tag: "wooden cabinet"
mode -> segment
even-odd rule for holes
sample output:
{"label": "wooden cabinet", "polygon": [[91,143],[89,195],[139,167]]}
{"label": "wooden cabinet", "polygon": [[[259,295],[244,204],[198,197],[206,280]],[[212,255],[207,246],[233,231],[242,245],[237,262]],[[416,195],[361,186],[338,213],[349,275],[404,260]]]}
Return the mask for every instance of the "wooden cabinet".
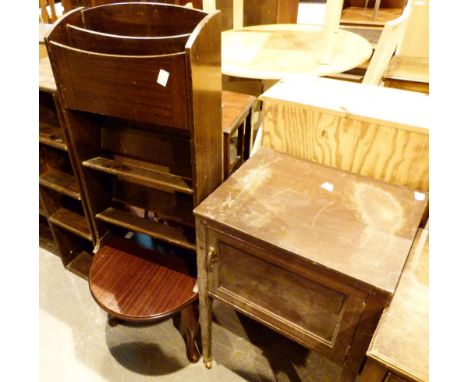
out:
{"label": "wooden cabinet", "polygon": [[394,291],[417,229],[427,207],[427,195],[415,193],[409,188],[392,185],[299,159],[267,149],[262,148],[202,203],[196,209],[198,279],[200,298],[202,335],[205,364],[211,366],[211,306],[213,297],[229,304],[238,310],[309,348],[322,352],[334,360],[344,364],[343,380],[349,380],[355,376],[365,357],[365,353],[382,311]]}
{"label": "wooden cabinet", "polygon": [[40,195],[39,214],[47,221],[54,242],[65,267],[83,277],[88,278],[94,239],[88,214],[84,204],[80,185],[72,158],[71,149],[66,133],[63,127],[63,119],[59,97],[57,97],[55,84],[48,59],[44,58],[40,60],[39,93],[39,175]]}

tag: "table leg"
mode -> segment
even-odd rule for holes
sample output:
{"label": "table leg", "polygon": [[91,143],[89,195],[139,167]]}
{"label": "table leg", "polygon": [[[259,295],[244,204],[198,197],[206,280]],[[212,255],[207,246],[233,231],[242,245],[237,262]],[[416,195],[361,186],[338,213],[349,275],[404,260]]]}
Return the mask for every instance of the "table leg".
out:
{"label": "table leg", "polygon": [[212,299],[208,295],[208,283],[207,260],[207,251],[206,226],[200,222],[201,221],[196,217],[196,231],[197,253],[197,268],[198,278],[197,276],[199,299],[199,306],[200,324],[202,344],[202,350],[203,362],[209,370],[212,366],[212,356],[211,352],[212,332]]}
{"label": "table leg", "polygon": [[376,19],[379,11],[380,7],[381,0],[376,0],[374,8],[374,11],[373,18]]}
{"label": "table leg", "polygon": [[253,142],[252,121],[252,116],[253,106],[252,106],[247,117],[246,116],[245,125],[244,147],[244,153],[243,161],[246,161],[250,156],[250,152],[252,148]]}
{"label": "table leg", "polygon": [[231,135],[226,133],[223,133],[223,170],[224,180],[225,180],[229,177],[230,159],[230,145]]}

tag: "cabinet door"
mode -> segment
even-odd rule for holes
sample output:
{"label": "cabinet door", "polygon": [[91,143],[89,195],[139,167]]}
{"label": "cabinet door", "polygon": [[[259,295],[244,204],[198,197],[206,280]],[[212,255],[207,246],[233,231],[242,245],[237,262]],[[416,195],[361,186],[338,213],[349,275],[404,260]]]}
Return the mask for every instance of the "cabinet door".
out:
{"label": "cabinet door", "polygon": [[341,362],[345,358],[364,307],[366,293],[349,286],[339,280],[323,274],[318,268],[311,264],[302,267],[292,260],[291,255],[265,249],[214,230],[208,230],[207,262],[208,272],[208,289],[210,295],[232,305],[240,311],[309,348],[324,352]]}

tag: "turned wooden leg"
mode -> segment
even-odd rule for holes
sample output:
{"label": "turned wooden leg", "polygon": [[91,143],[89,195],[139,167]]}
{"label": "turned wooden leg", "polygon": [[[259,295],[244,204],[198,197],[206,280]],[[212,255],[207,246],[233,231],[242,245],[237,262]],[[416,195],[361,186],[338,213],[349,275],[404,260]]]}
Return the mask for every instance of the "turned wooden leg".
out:
{"label": "turned wooden leg", "polygon": [[119,323],[119,319],[110,315],[108,315],[107,319],[109,326],[114,327],[118,325]]}
{"label": "turned wooden leg", "polygon": [[185,308],[181,310],[181,331],[183,335],[186,345],[186,353],[187,357],[190,362],[195,363],[199,360],[200,354],[196,346],[196,337],[198,326],[198,314],[197,303],[195,302],[189,305]]}

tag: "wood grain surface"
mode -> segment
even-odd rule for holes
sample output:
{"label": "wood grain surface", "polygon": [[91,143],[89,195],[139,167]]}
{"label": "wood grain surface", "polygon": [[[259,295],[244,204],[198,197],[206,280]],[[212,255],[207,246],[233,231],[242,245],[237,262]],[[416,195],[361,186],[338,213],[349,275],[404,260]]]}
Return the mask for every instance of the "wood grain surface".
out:
{"label": "wood grain surface", "polygon": [[99,305],[113,316],[127,320],[149,321],[165,317],[171,314],[192,302],[198,297],[193,291],[196,279],[188,274],[186,264],[180,259],[166,254],[149,250],[127,240],[114,237],[110,241],[100,248],[95,257],[91,268],[89,281],[91,293]]}
{"label": "wood grain surface", "polygon": [[422,94],[386,88],[367,86],[328,79],[317,78],[309,80],[284,82],[274,86],[259,98],[264,101],[263,146],[300,158],[391,183],[425,191],[429,191],[429,124],[427,111],[429,107],[429,98]]}
{"label": "wood grain surface", "polygon": [[409,188],[392,185],[291,157],[262,147],[258,152],[213,193],[209,198],[194,210],[196,215],[230,227],[244,234],[266,242],[284,251],[296,254],[311,263],[339,273],[385,292],[393,293],[427,204],[427,195],[423,193],[417,194]]}
{"label": "wood grain surface", "polygon": [[347,71],[363,63],[370,58],[372,51],[370,43],[364,38],[349,31],[339,30],[337,37],[337,45],[331,61],[327,66],[320,63],[323,49],[322,32],[322,27],[314,25],[284,24],[275,24],[271,25],[260,25],[222,32],[222,75],[268,80],[277,80],[289,76],[295,76],[299,74],[312,74],[322,76]]}
{"label": "wood grain surface", "polygon": [[384,312],[368,351],[367,355],[391,371],[395,371],[400,375],[414,381],[429,382],[429,267],[429,235],[427,230],[419,230],[418,235],[413,245],[399,283],[390,305]]}
{"label": "wood grain surface", "polygon": [[255,97],[251,95],[228,91],[222,91],[222,124],[223,132],[230,135],[247,116],[253,106],[256,99]]}

